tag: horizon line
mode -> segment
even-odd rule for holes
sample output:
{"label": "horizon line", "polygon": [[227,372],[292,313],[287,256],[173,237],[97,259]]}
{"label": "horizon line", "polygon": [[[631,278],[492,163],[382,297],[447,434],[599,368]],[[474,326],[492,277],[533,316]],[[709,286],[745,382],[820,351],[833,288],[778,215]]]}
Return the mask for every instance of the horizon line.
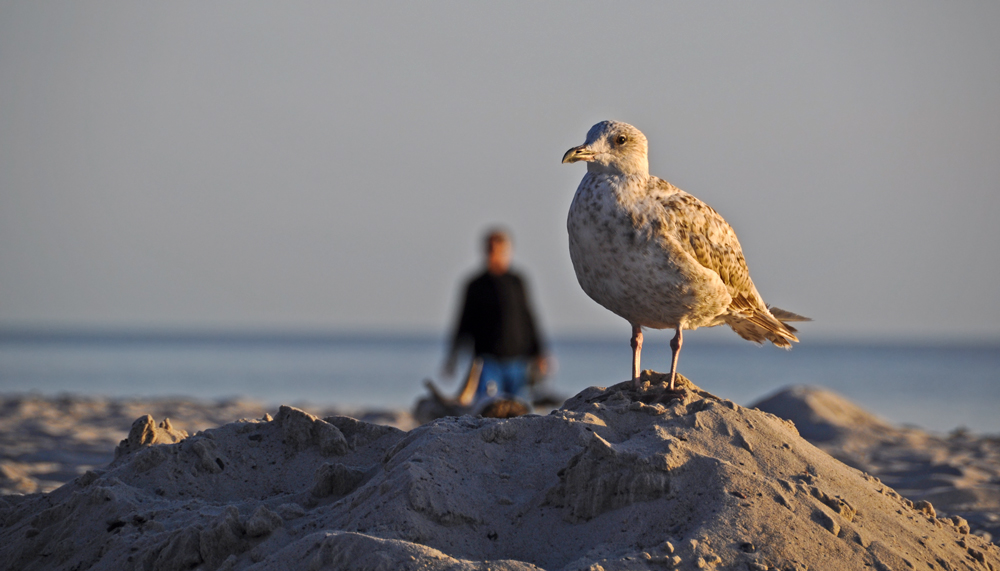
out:
{"label": "horizon line", "polygon": [[[446,342],[450,334],[449,329],[434,330],[397,329],[279,327],[129,326],[0,326],[0,343],[9,344],[30,343],[34,344],[61,343],[84,344],[92,343],[179,344],[316,344],[394,340],[406,342]],[[889,347],[896,346],[939,348],[1000,346],[1000,337],[988,336],[945,336],[935,339],[926,336],[871,334],[823,334],[799,343],[796,347],[807,347],[812,343],[820,345]],[[608,332],[589,331],[576,333],[558,333],[547,335],[548,339],[555,343],[590,342],[607,342],[620,339],[621,335]],[[735,335],[730,338],[703,339],[699,342],[715,345],[746,345],[745,341]],[[652,329],[652,335],[670,335]]]}

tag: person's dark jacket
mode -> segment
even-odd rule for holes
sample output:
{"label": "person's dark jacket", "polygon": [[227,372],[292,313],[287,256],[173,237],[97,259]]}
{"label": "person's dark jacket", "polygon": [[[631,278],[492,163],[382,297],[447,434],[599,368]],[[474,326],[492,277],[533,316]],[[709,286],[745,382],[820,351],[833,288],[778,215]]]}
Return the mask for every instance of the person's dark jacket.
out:
{"label": "person's dark jacket", "polygon": [[471,341],[475,356],[488,355],[500,358],[539,357],[544,349],[538,333],[529,303],[524,280],[515,272],[509,271],[502,275],[494,275],[485,271],[468,282],[460,316],[453,337],[452,348],[453,354],[463,344]]}

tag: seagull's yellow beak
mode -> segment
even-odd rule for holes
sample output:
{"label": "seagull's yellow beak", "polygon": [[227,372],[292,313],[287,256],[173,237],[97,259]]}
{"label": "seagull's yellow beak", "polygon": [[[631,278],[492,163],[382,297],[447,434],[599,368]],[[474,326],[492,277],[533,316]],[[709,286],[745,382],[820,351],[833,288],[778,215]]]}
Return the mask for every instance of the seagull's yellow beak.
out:
{"label": "seagull's yellow beak", "polygon": [[562,163],[572,163],[580,161],[590,162],[594,160],[596,153],[585,145],[581,145],[570,149],[563,155]]}

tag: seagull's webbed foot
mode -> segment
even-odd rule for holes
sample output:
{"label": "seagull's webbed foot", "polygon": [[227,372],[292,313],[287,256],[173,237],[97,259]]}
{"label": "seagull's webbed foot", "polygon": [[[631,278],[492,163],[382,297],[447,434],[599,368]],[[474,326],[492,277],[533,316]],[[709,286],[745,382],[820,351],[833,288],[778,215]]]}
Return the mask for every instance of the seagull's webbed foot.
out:
{"label": "seagull's webbed foot", "polygon": [[635,392],[633,399],[648,405],[657,404],[669,405],[672,401],[682,400],[687,396],[689,381],[682,376],[678,374],[675,383],[675,389],[669,388],[669,374],[660,373],[653,371],[646,371],[642,377],[640,386]]}

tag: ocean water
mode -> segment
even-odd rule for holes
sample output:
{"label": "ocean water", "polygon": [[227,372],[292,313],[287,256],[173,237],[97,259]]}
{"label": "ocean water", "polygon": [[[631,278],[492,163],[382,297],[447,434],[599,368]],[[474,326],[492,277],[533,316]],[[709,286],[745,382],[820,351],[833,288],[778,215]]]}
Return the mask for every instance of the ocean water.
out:
{"label": "ocean water", "polygon": [[[422,381],[430,377],[446,392],[453,393],[458,380],[437,377],[446,344],[440,335],[242,335],[40,334],[4,333],[0,335],[0,393],[72,394],[121,397],[181,396],[208,399],[246,397],[272,405],[304,403],[345,408],[407,408],[426,393]],[[789,385],[806,384],[830,388],[891,422],[944,432],[963,427],[978,433],[1000,434],[1000,345],[860,344],[804,342],[791,351],[691,336],[686,334],[678,370],[705,390],[746,405]],[[605,386],[628,379],[631,355],[627,336],[613,339],[555,339],[550,343],[557,370],[547,382],[550,391],[567,397],[591,385]],[[668,336],[658,333],[646,336],[642,366],[665,372],[669,367]]]}

